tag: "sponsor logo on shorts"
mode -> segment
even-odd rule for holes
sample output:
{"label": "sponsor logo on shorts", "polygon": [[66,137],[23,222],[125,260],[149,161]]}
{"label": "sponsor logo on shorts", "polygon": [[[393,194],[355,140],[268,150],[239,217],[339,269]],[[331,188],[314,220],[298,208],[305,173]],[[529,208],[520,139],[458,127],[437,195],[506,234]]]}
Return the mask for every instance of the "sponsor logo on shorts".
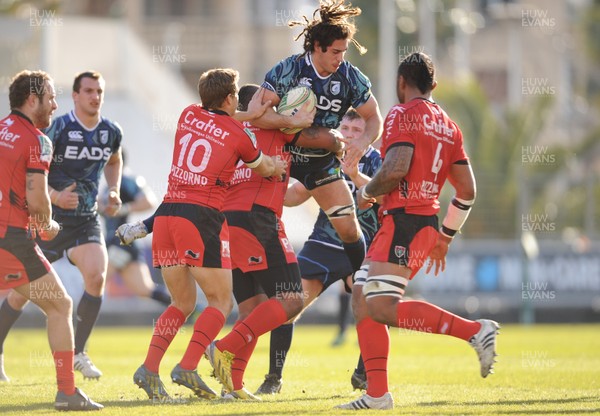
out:
{"label": "sponsor logo on shorts", "polygon": [[396,256],[396,257],[401,258],[405,256],[406,254],[406,248],[402,246],[395,246],[394,252]]}
{"label": "sponsor logo on shorts", "polygon": [[229,241],[222,241],[221,244],[221,253],[222,257],[229,258],[230,256],[230,248]]}
{"label": "sponsor logo on shorts", "polygon": [[93,235],[88,237],[88,241],[90,241],[101,242],[102,240],[100,236]]}
{"label": "sponsor logo on shorts", "polygon": [[248,264],[251,265],[255,264],[259,264],[263,263],[263,257],[261,256],[250,256],[248,259]]}
{"label": "sponsor logo on shorts", "polygon": [[195,252],[190,249],[189,249],[185,251],[185,256],[193,259],[197,259],[200,257],[200,253],[199,252]]}
{"label": "sponsor logo on shorts", "polygon": [[21,278],[21,272],[17,272],[19,273],[9,273],[4,276],[4,280],[9,282],[11,281],[15,281]]}

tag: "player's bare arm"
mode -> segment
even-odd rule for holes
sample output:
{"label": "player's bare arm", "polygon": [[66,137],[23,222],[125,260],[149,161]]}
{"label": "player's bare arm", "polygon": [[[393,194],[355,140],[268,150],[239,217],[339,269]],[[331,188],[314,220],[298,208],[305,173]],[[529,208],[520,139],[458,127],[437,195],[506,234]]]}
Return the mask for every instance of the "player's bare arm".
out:
{"label": "player's bare arm", "polygon": [[47,190],[47,178],[45,173],[26,173],[26,198],[31,220],[31,226],[30,228],[32,233],[38,233],[41,238],[45,240],[51,240],[56,236],[59,230],[59,225],[52,218],[52,212],[50,200]]}
{"label": "player's bare arm", "polygon": [[376,196],[387,194],[389,192],[400,183],[409,170],[414,150],[412,146],[399,145],[390,148],[386,154],[384,161],[381,168],[368,184],[359,189],[357,201],[359,209],[366,209],[372,205]]}
{"label": "player's bare arm", "polygon": [[[448,180],[455,189],[455,197],[462,201],[474,201],[476,196],[476,184],[473,172],[469,164],[453,164],[450,168],[448,176]],[[454,236],[448,235],[440,230],[436,244],[429,256],[430,261],[426,270],[427,274],[434,266],[434,273],[437,277],[438,272],[445,270],[447,252]],[[462,224],[466,219],[469,210],[457,210],[453,205],[452,209],[465,217],[450,221],[458,221]],[[448,215],[443,222],[447,224]],[[460,225],[457,231],[459,231]]]}
{"label": "player's bare arm", "polygon": [[104,169],[104,173],[109,190],[107,205],[105,211],[106,215],[111,216],[115,216],[121,207],[122,203],[120,197],[120,190],[122,170],[123,161],[122,160],[121,150],[119,147],[119,150],[111,155]]}
{"label": "player's bare arm", "polygon": [[365,121],[365,130],[362,136],[346,142],[345,154],[344,158],[350,163],[358,162],[369,145],[374,142],[380,137],[383,130],[383,120],[376,100],[374,96],[371,96],[368,101],[356,109],[356,110]]}
{"label": "player's bare arm", "polygon": [[[259,128],[266,129],[295,128],[306,128],[311,126],[314,118],[315,111],[307,112],[304,106],[295,116],[285,116],[277,113],[270,105],[263,114],[258,118],[253,120],[252,124]],[[270,101],[272,106],[278,106],[280,99],[275,92],[262,88],[258,91],[264,91],[263,96],[264,100],[263,103]]]}
{"label": "player's bare arm", "polygon": [[287,162],[281,158],[277,158],[262,154],[257,165],[247,165],[251,168],[258,174],[264,177],[272,177],[277,178],[281,180],[286,172],[287,166]]}
{"label": "player's bare arm", "polygon": [[341,157],[345,148],[345,143],[342,141],[343,137],[341,133],[336,130],[318,126],[312,126],[302,130],[295,144],[304,148],[323,149],[336,154]]}
{"label": "player's bare arm", "polygon": [[58,207],[64,209],[72,210],[76,209],[79,204],[79,196],[76,190],[77,184],[78,183],[74,182],[69,185],[63,189],[59,191],[48,186],[50,199],[53,204]]}
{"label": "player's bare arm", "polygon": [[304,186],[301,182],[296,182],[287,188],[284,200],[284,206],[288,207],[292,207],[297,206],[305,202],[311,198],[311,194]]}
{"label": "player's bare arm", "polygon": [[350,164],[347,160],[343,159],[341,162],[341,166],[343,171],[353,182],[357,189],[362,187],[366,185],[371,179],[370,177],[361,172],[358,167],[358,162]]}

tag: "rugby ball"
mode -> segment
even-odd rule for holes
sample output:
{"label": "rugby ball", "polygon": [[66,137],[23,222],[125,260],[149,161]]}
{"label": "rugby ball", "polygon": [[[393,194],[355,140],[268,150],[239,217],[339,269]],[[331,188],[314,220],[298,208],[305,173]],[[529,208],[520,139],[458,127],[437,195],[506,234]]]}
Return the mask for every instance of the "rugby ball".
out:
{"label": "rugby ball", "polygon": [[[293,116],[304,105],[308,102],[307,110],[312,111],[316,104],[317,100],[315,95],[309,87],[301,86],[288,91],[281,100],[277,109],[278,113],[285,116]],[[281,131],[287,134],[294,134],[302,130],[301,128],[280,128]]]}

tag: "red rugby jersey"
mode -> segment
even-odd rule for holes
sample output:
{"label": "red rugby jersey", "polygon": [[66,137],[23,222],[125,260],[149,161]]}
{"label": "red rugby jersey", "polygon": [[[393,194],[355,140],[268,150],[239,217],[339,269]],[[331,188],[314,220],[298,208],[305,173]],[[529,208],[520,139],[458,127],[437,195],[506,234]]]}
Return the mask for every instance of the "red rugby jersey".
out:
{"label": "red rugby jersey", "polygon": [[260,149],[269,156],[282,158],[288,161],[287,171],[283,181],[279,181],[273,178],[264,178],[257,174],[240,161],[237,166],[226,195],[223,210],[228,211],[250,211],[255,203],[271,210],[281,217],[283,208],[283,202],[289,181],[290,153],[284,146],[291,142],[295,136],[285,134],[278,130],[265,130],[254,127],[247,123],[243,125],[255,134]]}
{"label": "red rugby jersey", "polygon": [[186,107],[179,119],[176,135],[167,193],[164,198],[164,202],[174,202],[193,203],[221,210],[225,194],[239,160],[251,166],[258,166],[263,155],[258,147],[254,135],[239,122],[222,111],[209,111],[196,104]]}
{"label": "red rugby jersey", "polygon": [[414,150],[409,171],[397,187],[384,196],[382,210],[390,210],[396,208],[404,208],[407,213],[421,215],[435,215],[440,209],[438,198],[441,190],[447,178],[450,166],[455,163],[468,163],[468,158],[463,147],[463,141],[462,134],[459,128],[437,104],[424,99],[414,99],[407,103],[395,105],[388,114],[385,121],[381,152],[384,160],[389,149],[395,146],[411,146]]}
{"label": "red rugby jersey", "polygon": [[18,111],[13,111],[10,115],[0,121],[0,182],[0,238],[4,238],[8,227],[27,229],[29,221],[29,214],[26,199],[26,173],[38,173],[47,174],[52,156],[52,142],[40,130],[36,128],[28,118]]}

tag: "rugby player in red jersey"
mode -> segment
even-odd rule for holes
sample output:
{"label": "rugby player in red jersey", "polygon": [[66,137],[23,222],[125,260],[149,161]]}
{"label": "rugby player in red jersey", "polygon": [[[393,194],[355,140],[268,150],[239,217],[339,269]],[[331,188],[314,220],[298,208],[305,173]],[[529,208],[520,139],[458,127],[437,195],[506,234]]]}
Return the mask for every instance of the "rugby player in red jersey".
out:
{"label": "rugby player in red jersey", "polygon": [[197,282],[207,298],[208,306],[196,320],[192,337],[184,356],[171,373],[172,381],[192,387],[199,397],[214,398],[216,393],[201,380],[196,370],[200,357],[219,332],[232,308],[232,285],[229,235],[225,216],[221,213],[226,190],[230,183],[239,160],[263,177],[279,178],[286,172],[286,162],[263,154],[257,146],[255,135],[232,117],[238,105],[238,72],[232,69],[214,69],[201,74],[198,86],[202,105],[194,104],[184,109],[179,119],[167,192],[156,214],[152,246],[153,264],[161,269],[164,280],[172,297],[172,303],[157,321],[145,361],[134,374],[134,383],[144,390],[152,400],[170,400],[158,373],[161,360],[178,330],[195,308]]}
{"label": "rugby player in red jersey", "polygon": [[[276,328],[300,312],[303,304],[300,274],[295,253],[286,235],[281,218],[288,179],[278,182],[260,176],[239,164],[227,193],[223,210],[229,227],[233,268],[233,289],[240,313],[232,331],[219,341],[213,342],[206,352],[216,371],[216,375],[228,391],[226,398],[248,400],[259,400],[244,387],[243,375],[259,336]],[[283,134],[280,130],[263,130],[248,124],[248,128],[256,135],[259,146],[266,154],[289,161],[290,155],[288,145],[295,136]],[[250,99],[260,87],[256,85],[245,85],[240,91],[240,110],[245,111]]]}
{"label": "rugby player in red jersey", "polygon": [[[375,197],[384,196],[381,208],[382,224],[369,249],[365,263],[356,274],[353,290],[353,309],[356,320],[359,343],[367,374],[367,393],[358,399],[337,407],[352,410],[393,408],[393,399],[388,389],[387,362],[390,341],[387,325],[424,332],[449,335],[468,341],[479,356],[481,377],[486,377],[493,369],[498,324],[490,320],[471,321],[460,317],[424,301],[414,300],[402,301],[406,286],[429,258],[428,273],[434,265],[436,274],[445,268],[445,257],[452,239],[465,222],[475,199],[476,188],[474,176],[463,146],[462,133],[457,125],[432,98],[431,92],[436,86],[434,66],[430,58],[422,53],[414,53],[404,59],[399,66],[397,77],[397,92],[400,103],[392,108],[386,118],[382,146],[383,166],[371,181],[359,190],[358,208],[364,208],[376,201]],[[440,208],[438,198],[447,178],[456,191],[439,231],[437,215]]]}
{"label": "rugby player in red jersey", "polygon": [[39,129],[49,127],[53,112],[57,109],[56,96],[52,79],[43,71],[22,71],[13,78],[9,87],[10,115],[0,121],[0,232],[0,289],[11,288],[40,307],[47,316],[48,338],[55,364],[58,390],[54,405],[57,410],[98,410],[104,407],[94,402],[74,385],[74,338],[71,318],[72,300],[66,292],[56,273],[34,240],[36,234],[44,241],[52,240],[58,233],[61,226],[53,219],[47,177],[53,153],[52,142]]}

